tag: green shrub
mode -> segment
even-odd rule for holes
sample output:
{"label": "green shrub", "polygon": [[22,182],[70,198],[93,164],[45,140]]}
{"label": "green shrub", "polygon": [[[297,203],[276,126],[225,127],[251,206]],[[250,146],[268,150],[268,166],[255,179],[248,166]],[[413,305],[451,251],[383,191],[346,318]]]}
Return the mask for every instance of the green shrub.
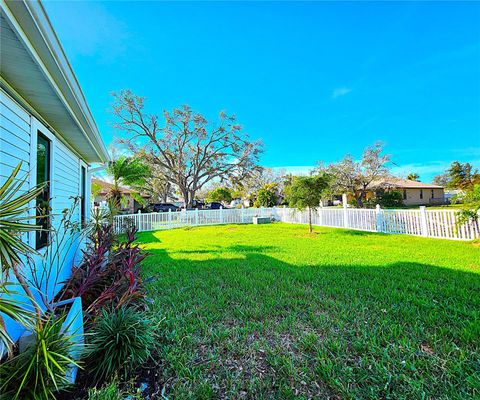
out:
{"label": "green shrub", "polygon": [[403,206],[403,196],[401,192],[397,190],[386,190],[380,189],[375,192],[375,198],[371,199],[367,202],[367,205],[374,206],[378,204],[382,207],[399,207]]}
{"label": "green shrub", "polygon": [[229,188],[223,187],[219,187],[214,189],[207,194],[206,199],[209,202],[231,202],[232,200],[232,192]]}
{"label": "green shrub", "polygon": [[47,400],[55,398],[54,392],[66,387],[69,383],[66,376],[69,368],[77,364],[71,357],[75,343],[72,336],[64,334],[62,327],[66,316],[57,317],[52,314],[37,322],[34,329],[32,343],[27,346],[25,350],[0,366],[0,379],[1,383],[0,390],[1,394],[9,394],[13,400],[20,399],[26,399]]}
{"label": "green shrub", "polygon": [[112,311],[103,310],[94,323],[87,353],[87,360],[97,380],[111,378],[118,372],[124,379],[128,373],[147,361],[155,345],[155,328],[153,324],[144,313],[131,308],[123,307]]}
{"label": "green shrub", "polygon": [[266,184],[259,189],[256,200],[254,204],[255,207],[272,207],[276,205],[278,201],[277,190],[277,184],[273,183],[269,183],[271,184]]}

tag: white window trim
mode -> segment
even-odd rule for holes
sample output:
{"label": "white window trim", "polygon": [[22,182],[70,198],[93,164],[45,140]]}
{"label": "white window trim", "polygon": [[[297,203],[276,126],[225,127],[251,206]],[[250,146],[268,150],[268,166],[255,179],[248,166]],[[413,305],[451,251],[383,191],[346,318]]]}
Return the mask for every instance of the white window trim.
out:
{"label": "white window trim", "polygon": [[[37,163],[36,165],[37,155],[37,136],[39,132],[45,136],[50,142],[50,174],[49,195],[51,199],[51,205],[52,211],[54,206],[54,198],[53,193],[55,193],[55,164],[57,143],[57,139],[53,133],[44,125],[34,117],[31,115],[30,134],[30,187],[32,188],[37,185],[36,177]],[[36,249],[36,232],[30,232],[29,237],[29,243],[32,248]],[[31,202],[30,211],[30,215],[33,219],[36,215],[36,209],[35,200]],[[41,254],[45,253],[47,245],[37,251]]]}
{"label": "white window trim", "polygon": [[[89,202],[90,198],[89,193],[89,172],[88,165],[84,161],[80,159],[79,162],[78,174],[79,178],[79,182],[78,195],[81,196],[82,192],[82,187],[81,189],[82,181],[82,166],[85,171],[85,181],[84,183],[85,187],[83,188],[85,195],[85,200],[84,198],[85,206],[85,213],[84,218],[86,222],[89,221]],[[80,203],[78,213],[79,221],[81,223],[81,205]]]}

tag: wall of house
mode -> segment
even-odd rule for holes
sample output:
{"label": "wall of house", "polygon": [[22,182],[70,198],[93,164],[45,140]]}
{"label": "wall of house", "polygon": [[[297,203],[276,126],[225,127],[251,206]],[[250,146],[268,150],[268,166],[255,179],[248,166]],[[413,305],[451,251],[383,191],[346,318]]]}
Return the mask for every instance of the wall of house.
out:
{"label": "wall of house", "polygon": [[[141,208],[141,205],[136,206],[136,201],[129,195],[131,194],[124,194],[123,197],[121,205],[120,210],[123,213],[134,213],[138,211],[138,208]],[[98,194],[94,199],[94,203],[99,205],[102,206],[106,206],[107,196],[103,194]]]}
{"label": "wall of house", "polygon": [[[0,90],[0,185],[2,185],[19,162],[22,161],[21,177],[28,175],[25,189],[36,185],[36,138],[38,129],[51,140],[51,199],[52,226],[57,229],[60,225],[63,211],[71,208],[75,202],[74,198],[80,196],[81,188],[80,167],[86,165],[74,151],[57,136],[23,108],[1,88]],[[53,239],[54,246],[46,254],[44,249],[39,250],[45,257],[33,257],[35,268],[25,268],[32,282],[36,282],[44,296],[52,298],[62,286],[62,282],[69,276],[71,268],[81,255],[81,249],[85,242],[80,236],[59,232]],[[6,317],[7,328],[14,339],[18,338],[23,329]],[[80,203],[71,213],[71,221],[80,222]],[[35,233],[24,238],[33,248],[35,245]],[[47,266],[52,266],[52,274],[47,280],[45,272]],[[89,186],[87,181],[86,190],[86,198],[90,200]],[[25,301],[24,296],[16,296],[21,300]],[[9,280],[14,280],[10,274]],[[32,216],[36,211],[32,210]]]}
{"label": "wall of house", "polygon": [[[433,203],[438,205],[444,198],[444,191],[443,189],[418,189],[405,189],[406,193],[406,200],[404,197],[403,201],[405,205],[428,205]],[[423,190],[423,198],[421,198],[421,191]],[[405,190],[401,190],[403,196],[404,191]],[[432,197],[432,190],[433,190],[433,200]]]}

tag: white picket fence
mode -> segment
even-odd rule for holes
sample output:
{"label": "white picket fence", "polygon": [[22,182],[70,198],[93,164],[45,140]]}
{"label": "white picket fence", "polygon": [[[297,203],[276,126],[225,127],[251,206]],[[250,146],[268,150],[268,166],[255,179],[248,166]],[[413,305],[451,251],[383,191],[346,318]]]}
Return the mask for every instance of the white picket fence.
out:
{"label": "white picket fence", "polygon": [[[331,208],[320,208],[316,211],[312,211],[312,224],[319,226],[345,228],[364,231],[411,235],[458,240],[472,240],[480,237],[480,232],[478,224],[473,223],[458,225],[457,210],[429,210],[424,207],[417,209],[397,209],[393,210],[381,209],[377,205],[377,209]],[[251,223],[254,216],[267,217],[287,223],[308,224],[308,210],[302,211],[289,208],[266,208],[231,209],[211,210],[194,210],[177,212],[147,213],[115,216],[115,232],[121,233],[131,226],[137,227],[139,231],[152,231],[191,226]]]}

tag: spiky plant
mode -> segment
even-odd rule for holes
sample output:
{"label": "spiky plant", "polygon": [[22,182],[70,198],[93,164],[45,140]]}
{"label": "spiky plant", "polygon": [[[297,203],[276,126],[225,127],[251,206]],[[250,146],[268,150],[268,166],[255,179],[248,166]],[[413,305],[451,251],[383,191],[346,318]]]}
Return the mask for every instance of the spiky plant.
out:
{"label": "spiky plant", "polygon": [[20,162],[0,188],[0,259],[1,271],[3,274],[8,273],[10,269],[21,261],[21,257],[30,254],[36,254],[35,250],[22,240],[21,236],[30,232],[42,229],[40,226],[26,222],[33,217],[28,215],[31,208],[31,202],[35,200],[42,192],[44,185],[39,185],[26,191],[24,191],[28,176],[21,178],[17,178],[23,163]]}
{"label": "spiky plant", "polygon": [[[26,306],[25,302],[13,298],[13,295],[20,295],[17,291],[9,289],[9,286],[14,286],[14,283],[10,282],[0,283],[0,345],[4,346],[10,354],[14,343],[7,331],[4,319],[1,314],[3,314],[15,320],[24,326],[29,327],[33,326],[35,318],[35,314],[30,311]],[[1,346],[0,348],[0,354],[1,352]]]}
{"label": "spiky plant", "polygon": [[56,316],[50,312],[43,320],[41,324],[37,322],[34,328],[31,343],[27,345],[26,349],[0,366],[0,392],[8,396],[13,400],[22,399],[29,399],[42,400],[55,399],[55,392],[68,386],[67,371],[73,366],[78,366],[71,356],[76,345],[74,336],[66,334],[68,330],[63,327],[66,315]]}
{"label": "spiky plant", "polygon": [[143,313],[132,308],[123,307],[108,311],[104,309],[95,322],[91,334],[91,338],[87,352],[87,359],[98,380],[110,378],[117,373],[126,378],[127,373],[147,361],[155,345],[155,328],[150,320]]}
{"label": "spiky plant", "polygon": [[[28,176],[17,178],[22,166],[21,161],[0,188],[0,277],[4,283],[11,270],[28,297],[33,306],[38,318],[41,312],[28,285],[25,281],[19,269],[22,257],[38,253],[21,238],[30,232],[42,229],[40,226],[27,222],[33,218],[29,215],[31,204],[43,190],[44,185],[39,185],[28,190],[24,191]],[[29,312],[24,309],[21,304],[10,298],[6,285],[2,285],[1,291],[5,295],[0,298],[0,310],[18,322],[24,323]],[[5,326],[4,321],[0,314],[0,334],[1,342],[9,349],[12,343]]]}

